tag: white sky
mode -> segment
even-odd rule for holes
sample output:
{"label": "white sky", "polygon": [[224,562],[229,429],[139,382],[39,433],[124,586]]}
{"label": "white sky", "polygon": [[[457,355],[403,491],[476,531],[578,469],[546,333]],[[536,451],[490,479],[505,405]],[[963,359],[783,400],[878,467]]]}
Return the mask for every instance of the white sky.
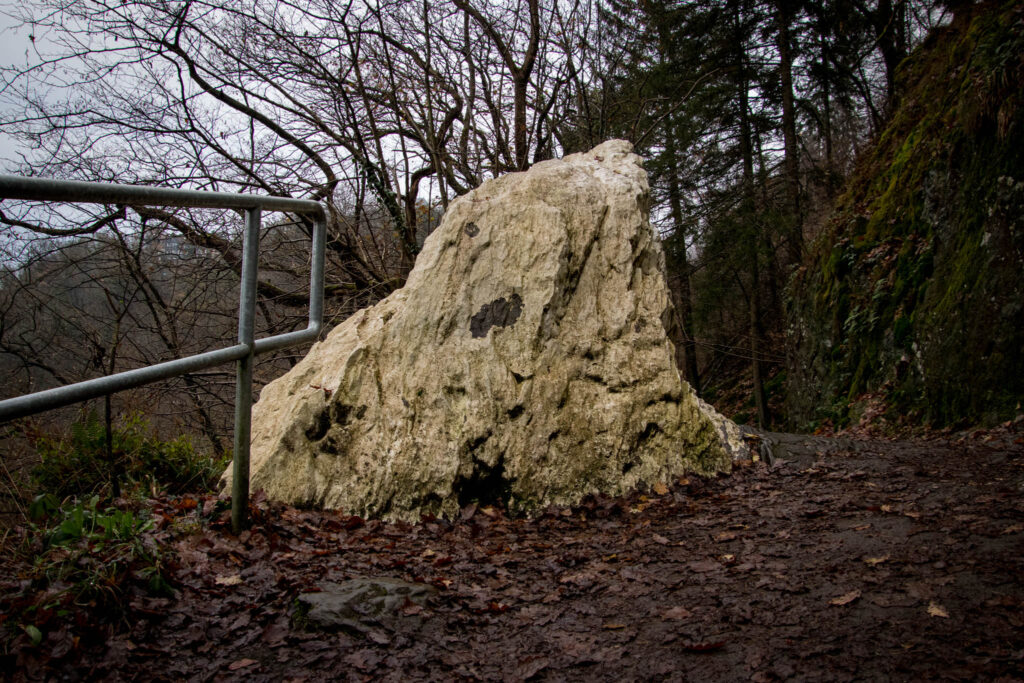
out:
{"label": "white sky", "polygon": [[[0,63],[4,66],[10,66],[27,63],[33,50],[29,36],[32,30],[28,27],[18,27],[19,22],[3,14],[6,7],[0,6]],[[9,173],[12,160],[17,160],[16,152],[22,148],[20,144],[0,131],[0,171]],[[0,121],[5,118],[7,113],[0,108]]]}

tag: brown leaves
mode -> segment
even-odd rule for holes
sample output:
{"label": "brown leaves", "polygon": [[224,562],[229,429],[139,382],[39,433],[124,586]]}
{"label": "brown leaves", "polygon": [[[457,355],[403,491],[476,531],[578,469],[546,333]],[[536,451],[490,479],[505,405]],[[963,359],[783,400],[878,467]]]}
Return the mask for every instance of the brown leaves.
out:
{"label": "brown leaves", "polygon": [[844,606],[852,603],[861,597],[861,590],[853,590],[829,601],[829,605],[840,606]]}
{"label": "brown leaves", "polygon": [[215,584],[222,586],[235,586],[241,584],[243,581],[240,575],[236,574],[231,575],[221,576],[215,577]]}
{"label": "brown leaves", "polygon": [[690,618],[693,615],[691,611],[682,606],[676,606],[664,611],[661,615],[663,619],[670,620],[681,620]]}
{"label": "brown leaves", "polygon": [[704,573],[717,571],[722,569],[722,565],[719,561],[707,559],[709,560],[704,560],[689,562],[686,566],[692,571],[698,573]]}
{"label": "brown leaves", "polygon": [[244,658],[235,661],[231,663],[228,667],[230,671],[237,671],[241,669],[247,668],[259,663],[258,661],[253,659],[248,658]]}
{"label": "brown leaves", "polygon": [[[1006,460],[971,475],[977,486],[963,486],[963,459],[950,457],[947,465],[929,448],[919,452],[928,474],[915,462],[903,464],[905,449],[884,457],[858,452],[855,468],[844,459],[814,452],[815,474],[794,466],[742,468],[729,477],[692,480],[664,496],[593,497],[574,509],[551,508],[530,519],[510,518],[497,506],[466,505],[455,521],[432,518],[416,524],[381,523],[341,514],[260,503],[253,527],[239,538],[205,523],[190,535],[168,536],[178,592],[173,598],[132,598],[130,634],[97,637],[107,649],[89,649],[88,637],[52,626],[58,617],[39,610],[40,652],[50,648],[65,659],[32,665],[114,678],[117,672],[178,679],[262,676],[282,681],[295,672],[348,670],[355,678],[386,679],[408,670],[432,679],[573,679],[584,665],[591,677],[672,681],[683,669],[694,680],[718,680],[728,665],[753,680],[854,669],[868,678],[885,678],[903,644],[914,644],[914,657],[899,660],[909,678],[925,680],[952,669],[984,680],[1006,675],[1010,654],[1020,648],[1022,570],[1006,555],[1021,529],[1019,498],[1001,494],[992,471],[1005,476]],[[322,585],[357,578],[394,578],[446,588],[423,605],[398,603],[392,618],[359,633],[312,630],[294,610],[296,596]],[[160,503],[172,530],[181,514],[208,520],[227,511],[216,499],[193,497],[195,502]],[[875,634],[878,656],[863,658],[863,629],[884,617],[888,626]],[[969,661],[938,637],[950,631],[978,656]],[[804,515],[810,504],[821,514]],[[731,653],[727,643],[744,643]]]}
{"label": "brown leaves", "polygon": [[701,642],[684,644],[681,646],[683,650],[694,653],[702,654],[714,652],[721,649],[726,646],[726,641],[711,641],[709,642]]}

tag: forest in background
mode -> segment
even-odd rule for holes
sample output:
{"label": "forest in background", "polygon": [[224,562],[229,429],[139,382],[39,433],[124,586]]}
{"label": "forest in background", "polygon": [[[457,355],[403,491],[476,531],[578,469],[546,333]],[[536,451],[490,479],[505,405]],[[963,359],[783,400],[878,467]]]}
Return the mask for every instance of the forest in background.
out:
{"label": "forest in background", "polygon": [[[652,221],[663,239],[677,318],[672,332],[682,372],[698,392],[743,422],[779,429],[841,425],[856,416],[842,410],[809,410],[791,401],[795,388],[830,408],[883,383],[841,379],[820,390],[826,372],[801,374],[796,388],[792,368],[807,365],[793,345],[791,282],[813,279],[822,250],[815,240],[842,241],[829,217],[850,176],[863,186],[869,180],[855,174],[857,156],[881,139],[914,81],[900,67],[930,33],[978,14],[1001,15],[1012,36],[1021,14],[1010,4],[915,0],[624,2],[616,0],[421,1],[209,2],[40,0],[4,8],[31,29],[34,51],[1,71],[2,130],[24,143],[22,162],[5,170],[20,174],[313,198],[328,210],[327,323],[335,323],[401,286],[423,241],[452,199],[486,179],[616,138],[629,139],[646,159],[653,190]],[[0,386],[11,396],[216,348],[234,334],[241,217],[224,212],[77,206],[34,206],[5,200],[0,207],[2,266],[0,293]],[[220,452],[230,428],[233,382],[228,367],[117,395],[111,411],[142,410],[159,427],[192,433]],[[267,219],[261,257],[258,336],[300,328],[305,317],[309,225],[289,215]],[[268,381],[302,356],[300,348],[261,359],[256,384]],[[984,418],[984,411],[919,416],[943,425]],[[1003,45],[1010,90],[1018,88],[1020,65]],[[958,65],[947,61],[931,80],[938,93]],[[839,342],[860,332],[833,319]],[[49,417],[51,426],[74,419],[70,410]],[[28,430],[46,430],[46,417]]]}

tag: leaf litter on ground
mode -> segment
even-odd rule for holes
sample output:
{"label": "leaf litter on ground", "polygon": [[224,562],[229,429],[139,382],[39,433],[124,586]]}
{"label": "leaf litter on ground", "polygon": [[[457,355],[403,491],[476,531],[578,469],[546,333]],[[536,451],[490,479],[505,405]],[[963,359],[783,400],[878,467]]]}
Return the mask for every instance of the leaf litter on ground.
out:
{"label": "leaf litter on ground", "polygon": [[[1018,675],[1024,668],[1024,570],[1018,560],[1024,547],[1024,503],[1012,492],[1024,474],[1024,451],[965,441],[835,443],[822,437],[802,437],[809,445],[790,447],[787,462],[739,467],[729,477],[685,477],[655,495],[593,496],[572,509],[547,509],[531,519],[511,518],[496,504],[468,504],[455,521],[427,518],[419,523],[384,523],[334,511],[301,510],[253,496],[251,529],[235,537],[215,496],[152,500],[149,509],[164,520],[145,540],[165,547],[173,596],[150,595],[140,584],[127,585],[123,616],[109,620],[88,604],[47,608],[54,595],[34,587],[29,563],[4,560],[0,606],[5,634],[2,665],[14,681],[63,676],[95,679],[358,680],[673,678],[773,680],[800,672],[809,678],[932,678],[955,670],[960,677],[987,678]],[[421,605],[399,604],[394,613],[356,616],[368,620],[364,629],[325,631],[308,624],[296,606],[299,595],[360,578],[389,578],[431,586],[438,591]],[[895,515],[911,501],[919,516]]]}

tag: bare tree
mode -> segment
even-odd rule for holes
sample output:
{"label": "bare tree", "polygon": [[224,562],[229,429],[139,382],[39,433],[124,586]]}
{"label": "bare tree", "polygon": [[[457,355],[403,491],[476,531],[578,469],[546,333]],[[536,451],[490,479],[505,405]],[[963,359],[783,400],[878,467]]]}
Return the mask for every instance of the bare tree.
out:
{"label": "bare tree", "polygon": [[[450,199],[491,177],[554,154],[567,121],[565,100],[587,78],[580,54],[594,7],[585,0],[522,0],[521,7],[473,0],[314,0],[305,4],[270,0],[138,0],[44,0],[7,10],[32,25],[38,51],[26,64],[0,68],[0,103],[8,113],[0,127],[35,148],[19,171],[35,175],[305,197],[325,202],[328,216],[328,316],[341,317],[401,286],[421,243]],[[110,207],[44,208],[4,202],[0,216],[9,248],[1,298],[0,345],[11,388],[21,392],[207,350],[232,334],[240,261],[237,217],[225,212]],[[262,325],[268,335],[302,325],[310,224],[285,215],[263,236],[258,291]],[[218,371],[173,381],[173,390],[148,394],[153,411],[183,415],[218,449],[226,424],[230,379]],[[270,360],[265,377],[294,354]]]}

